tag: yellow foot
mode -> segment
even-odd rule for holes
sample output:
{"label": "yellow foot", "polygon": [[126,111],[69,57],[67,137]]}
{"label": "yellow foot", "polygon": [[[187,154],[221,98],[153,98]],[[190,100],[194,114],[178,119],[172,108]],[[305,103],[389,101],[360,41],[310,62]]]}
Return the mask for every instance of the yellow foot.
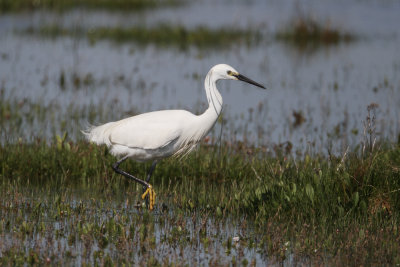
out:
{"label": "yellow foot", "polygon": [[148,193],[149,195],[149,209],[152,210],[153,210],[153,209],[155,202],[155,196],[156,196],[155,192],[150,184],[149,186],[145,192],[143,193],[142,198],[142,200],[143,198],[144,200]]}

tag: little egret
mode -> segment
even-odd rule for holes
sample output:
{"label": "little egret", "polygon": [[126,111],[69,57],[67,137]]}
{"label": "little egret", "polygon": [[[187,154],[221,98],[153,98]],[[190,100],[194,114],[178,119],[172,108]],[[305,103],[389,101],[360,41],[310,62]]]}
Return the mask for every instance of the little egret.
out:
{"label": "little egret", "polygon": [[[222,110],[223,100],[216,86],[216,82],[221,79],[232,80],[240,80],[265,89],[264,86],[240,74],[231,66],[224,64],[218,64],[211,68],[205,79],[205,89],[209,107],[202,115],[196,115],[184,110],[167,110],[157,111],[141,114],[117,121],[104,124],[96,127],[92,127],[83,132],[89,141],[93,142],[99,145],[105,144],[109,148],[112,155],[122,157],[111,166],[115,172],[135,181],[144,186],[145,191],[142,196],[142,200],[149,194],[149,207],[152,211],[155,201],[155,194],[154,190],[149,182],[158,160],[173,155],[185,155],[191,151],[213,127],[217,120]],[[146,180],[140,179],[120,169],[118,166],[128,158],[141,162],[150,160],[154,160],[147,174]]]}

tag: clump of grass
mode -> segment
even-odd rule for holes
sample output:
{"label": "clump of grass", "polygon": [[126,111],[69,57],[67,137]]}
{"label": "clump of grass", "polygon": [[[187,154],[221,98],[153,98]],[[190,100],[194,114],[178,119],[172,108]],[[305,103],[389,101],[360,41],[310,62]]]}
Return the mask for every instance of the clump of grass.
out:
{"label": "clump of grass", "polygon": [[0,13],[13,12],[27,11],[40,9],[44,9],[58,11],[63,11],[75,8],[99,9],[114,10],[121,10],[125,11],[128,10],[133,11],[159,7],[164,6],[174,6],[182,4],[183,1],[179,0],[105,0],[42,0],[38,1],[34,0],[0,0]]}
{"label": "clump of grass", "polygon": [[39,29],[28,29],[25,33],[33,34],[45,37],[54,38],[62,36],[77,36],[85,37],[92,43],[102,40],[108,40],[120,43],[132,42],[142,46],[152,44],[161,47],[177,47],[182,49],[186,49],[192,46],[200,48],[225,48],[235,44],[243,44],[250,45],[261,41],[261,34],[255,31],[235,29],[211,29],[201,26],[192,29],[188,29],[181,25],[174,26],[165,24],[161,24],[150,28],[145,26],[135,26],[127,28],[120,28],[122,27],[112,28],[100,27],[87,30],[79,28],[75,29],[68,29],[57,26],[46,26]]}
{"label": "clump of grass", "polygon": [[341,32],[338,28],[333,28],[327,23],[324,25],[317,21],[311,18],[302,16],[288,24],[291,25],[276,34],[276,39],[283,42],[290,44],[301,49],[314,49],[323,46],[327,46],[336,45],[343,42],[350,42],[355,40],[355,36],[349,33]]}

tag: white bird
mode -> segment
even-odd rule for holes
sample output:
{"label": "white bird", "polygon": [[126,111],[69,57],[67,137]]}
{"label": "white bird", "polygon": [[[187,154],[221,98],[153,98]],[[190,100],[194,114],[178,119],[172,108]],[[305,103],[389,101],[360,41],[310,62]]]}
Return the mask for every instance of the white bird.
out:
{"label": "white bird", "polygon": [[[203,114],[197,115],[191,113],[185,110],[164,110],[151,112],[138,115],[117,121],[104,124],[96,127],[92,127],[83,132],[89,141],[93,142],[99,145],[105,144],[110,150],[111,154],[122,158],[112,165],[114,171],[127,177],[143,185],[146,190],[142,196],[143,200],[149,193],[150,203],[149,207],[152,211],[155,201],[155,194],[153,189],[149,182],[158,160],[173,155],[184,155],[190,152],[207,134],[212,128],[217,120],[221,112],[223,103],[223,99],[216,86],[216,82],[221,79],[232,80],[240,80],[265,89],[264,86],[240,74],[231,66],[224,64],[218,64],[211,68],[205,79],[205,89],[209,107]],[[119,165],[128,158],[141,162],[150,160],[154,160],[147,174],[146,180],[140,179],[120,169]]]}

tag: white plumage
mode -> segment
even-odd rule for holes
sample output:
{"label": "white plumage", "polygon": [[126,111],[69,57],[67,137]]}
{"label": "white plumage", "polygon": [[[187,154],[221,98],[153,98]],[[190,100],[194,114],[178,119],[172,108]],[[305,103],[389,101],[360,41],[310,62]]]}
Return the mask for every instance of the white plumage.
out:
{"label": "white plumage", "polygon": [[111,148],[110,152],[116,156],[121,155],[130,157],[138,161],[144,161],[154,159],[158,159],[180,153],[198,143],[208,132],[212,126],[203,124],[202,116],[197,116],[185,110],[164,110],[141,114],[118,121],[105,124],[91,129],[87,135],[89,140],[99,145],[104,144]]}
{"label": "white plumage", "polygon": [[[129,157],[137,161],[158,160],[173,155],[178,155],[190,152],[212,128],[217,120],[221,112],[223,103],[222,97],[216,87],[216,82],[221,79],[241,80],[265,89],[263,86],[238,73],[233,67],[225,64],[219,64],[210,69],[205,79],[205,89],[209,106],[207,110],[201,115],[196,115],[184,110],[168,110],[156,111],[142,114],[117,121],[90,128],[84,132],[88,140],[99,145],[105,144],[110,148],[110,152],[114,155],[124,157],[113,166],[115,171],[142,184],[146,187],[150,188],[150,194],[153,193],[151,186],[148,182],[156,164],[154,163],[145,182],[117,168],[119,164]],[[150,201],[150,209],[152,209],[152,201]]]}

